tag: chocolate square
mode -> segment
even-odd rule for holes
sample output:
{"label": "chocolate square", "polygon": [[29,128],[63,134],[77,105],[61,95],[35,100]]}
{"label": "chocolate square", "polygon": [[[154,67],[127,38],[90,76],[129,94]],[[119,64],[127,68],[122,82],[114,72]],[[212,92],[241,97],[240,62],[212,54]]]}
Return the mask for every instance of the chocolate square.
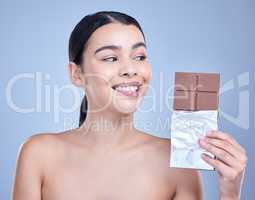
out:
{"label": "chocolate square", "polygon": [[197,95],[196,110],[217,110],[218,108],[218,102],[217,93],[209,92],[198,92]]}
{"label": "chocolate square", "polygon": [[198,81],[197,90],[200,91],[214,92],[218,92],[219,88],[219,81],[220,77],[219,74],[215,74],[211,73],[212,74],[199,73],[198,76]]}
{"label": "chocolate square", "polygon": [[207,110],[218,110],[218,99],[220,79],[220,75],[216,73],[198,73],[180,72],[176,72],[175,75],[174,99],[173,106],[173,110],[186,110],[190,111]]}
{"label": "chocolate square", "polygon": [[184,91],[194,91],[196,88],[196,76],[192,74],[188,73],[186,73],[176,72],[175,79],[175,90]]}
{"label": "chocolate square", "polygon": [[194,91],[183,91],[175,90],[174,97],[175,98],[174,103],[174,108],[182,108],[184,110],[195,110],[196,106],[195,108],[195,95],[196,95]]}

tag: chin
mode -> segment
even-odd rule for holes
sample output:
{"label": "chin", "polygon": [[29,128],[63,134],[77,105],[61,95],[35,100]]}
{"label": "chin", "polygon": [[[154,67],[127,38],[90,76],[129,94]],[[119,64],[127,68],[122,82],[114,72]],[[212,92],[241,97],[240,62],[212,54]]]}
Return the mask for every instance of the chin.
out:
{"label": "chin", "polygon": [[113,105],[114,108],[117,112],[125,114],[131,114],[135,112],[136,110],[137,112],[137,102],[131,102],[125,101],[127,102],[115,102]]}
{"label": "chin", "polygon": [[143,98],[143,96],[131,97],[126,96],[114,93],[113,93],[112,97],[112,101],[111,103],[113,108],[118,112],[123,113],[127,113],[125,114],[131,113],[129,114],[136,112]]}

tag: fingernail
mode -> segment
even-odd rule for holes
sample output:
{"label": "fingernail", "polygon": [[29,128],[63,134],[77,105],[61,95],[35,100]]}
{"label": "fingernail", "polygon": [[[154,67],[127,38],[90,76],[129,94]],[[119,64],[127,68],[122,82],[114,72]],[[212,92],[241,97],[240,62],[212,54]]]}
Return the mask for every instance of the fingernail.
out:
{"label": "fingernail", "polygon": [[201,158],[207,159],[208,157],[209,156],[203,153],[201,156],[203,157]]}

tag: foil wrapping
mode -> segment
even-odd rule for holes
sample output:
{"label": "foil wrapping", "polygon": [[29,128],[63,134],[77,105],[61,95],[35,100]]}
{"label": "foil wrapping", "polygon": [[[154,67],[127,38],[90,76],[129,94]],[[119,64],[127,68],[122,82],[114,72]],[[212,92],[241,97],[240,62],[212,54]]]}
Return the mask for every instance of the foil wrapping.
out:
{"label": "foil wrapping", "polygon": [[170,167],[183,168],[189,168],[209,170],[215,170],[212,166],[207,163],[201,158],[201,154],[205,153],[213,158],[215,156],[200,147],[198,142],[200,137],[205,136],[206,132],[212,130],[217,130],[218,128],[217,122],[218,114],[218,110],[204,110],[202,111],[173,111],[171,121],[171,146],[170,163]]}

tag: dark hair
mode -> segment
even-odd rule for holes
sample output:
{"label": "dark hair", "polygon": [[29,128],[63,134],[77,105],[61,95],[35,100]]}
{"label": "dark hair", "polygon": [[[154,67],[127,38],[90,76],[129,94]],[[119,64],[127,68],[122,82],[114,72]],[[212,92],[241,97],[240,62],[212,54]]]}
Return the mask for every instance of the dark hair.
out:
{"label": "dark hair", "polygon": [[[93,14],[88,15],[81,19],[81,20],[74,28],[70,36],[69,43],[69,61],[71,61],[78,65],[80,65],[83,63],[82,56],[83,53],[86,48],[86,45],[88,40],[94,31],[100,27],[107,24],[116,22],[127,25],[135,25],[141,32],[143,36],[143,37],[145,41],[145,37],[141,27],[137,21],[137,20],[130,16],[126,14],[120,12],[112,11],[101,11]],[[84,95],[80,109],[80,113],[79,126],[81,126],[84,121],[85,121],[87,113],[88,104],[86,94]]]}

